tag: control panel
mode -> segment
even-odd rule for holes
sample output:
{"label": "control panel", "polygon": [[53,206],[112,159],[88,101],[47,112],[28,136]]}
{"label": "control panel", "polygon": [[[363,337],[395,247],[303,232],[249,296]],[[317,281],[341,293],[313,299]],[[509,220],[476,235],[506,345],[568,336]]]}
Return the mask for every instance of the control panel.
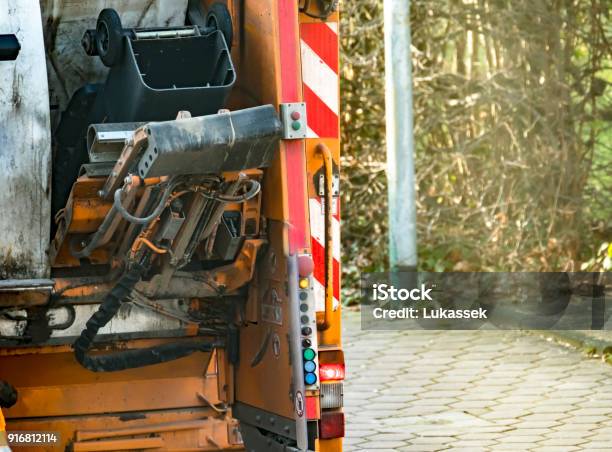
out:
{"label": "control panel", "polygon": [[319,367],[317,351],[317,337],[316,310],[312,280],[312,276],[307,277],[300,277],[298,287],[298,294],[300,317],[300,331],[302,358],[305,389],[310,390],[315,390],[319,388]]}
{"label": "control panel", "polygon": [[296,103],[286,103],[280,104],[280,114],[283,127],[283,139],[303,139],[307,137],[307,127],[306,104],[302,102]]}

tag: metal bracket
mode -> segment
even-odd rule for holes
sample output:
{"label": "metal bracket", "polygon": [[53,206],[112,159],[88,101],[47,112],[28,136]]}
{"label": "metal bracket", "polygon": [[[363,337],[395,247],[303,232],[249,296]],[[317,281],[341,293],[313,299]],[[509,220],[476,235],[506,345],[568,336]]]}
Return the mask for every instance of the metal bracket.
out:
{"label": "metal bracket", "polygon": [[308,124],[307,119],[306,105],[303,101],[296,103],[284,103],[280,104],[280,113],[283,130],[282,139],[303,139],[307,137]]}
{"label": "metal bracket", "polygon": [[87,134],[87,146],[89,157],[91,163],[110,162],[115,163],[119,157],[124,147],[126,142],[132,138],[135,130],[146,123],[104,123],[102,124],[93,124],[89,126]]}
{"label": "metal bracket", "polygon": [[56,283],[51,279],[7,279],[0,281],[0,292],[12,292],[35,291],[51,291]]}
{"label": "metal bracket", "polygon": [[[339,191],[340,179],[339,174],[335,173],[332,180],[332,197],[339,197]],[[325,176],[322,172],[319,176],[318,186],[318,192],[319,196],[325,196]]]}
{"label": "metal bracket", "polygon": [[[332,215],[336,215],[338,212],[338,206],[339,192],[340,178],[338,173],[334,173],[332,179]],[[325,208],[325,177],[324,173],[319,174],[318,187],[318,192],[320,199],[321,209],[321,213],[324,214]]]}

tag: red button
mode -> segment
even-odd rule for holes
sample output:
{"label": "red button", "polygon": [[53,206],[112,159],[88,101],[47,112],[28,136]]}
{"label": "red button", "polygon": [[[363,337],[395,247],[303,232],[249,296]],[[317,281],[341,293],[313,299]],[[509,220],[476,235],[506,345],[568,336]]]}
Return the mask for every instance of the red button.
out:
{"label": "red button", "polygon": [[293,111],[291,114],[291,118],[294,120],[299,120],[301,117],[301,115],[299,111]]}
{"label": "red button", "polygon": [[299,255],[297,260],[298,262],[298,272],[300,277],[308,277],[313,273],[314,269],[314,261],[310,255]]}

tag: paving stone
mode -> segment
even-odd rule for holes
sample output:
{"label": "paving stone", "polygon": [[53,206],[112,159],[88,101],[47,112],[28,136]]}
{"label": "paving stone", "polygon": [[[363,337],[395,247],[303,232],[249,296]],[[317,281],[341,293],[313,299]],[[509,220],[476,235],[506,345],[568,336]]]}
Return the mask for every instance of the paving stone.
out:
{"label": "paving stone", "polygon": [[480,408],[487,407],[495,405],[494,401],[488,402],[483,403],[482,401],[468,401],[460,399],[458,402],[453,402],[450,406],[455,409],[465,410],[466,409],[468,410],[474,408]]}
{"label": "paving stone", "polygon": [[383,441],[377,440],[375,441],[370,441],[359,444],[359,447],[366,451],[373,450],[394,450],[407,444],[402,441]]}
{"label": "paving stone", "polygon": [[495,441],[501,437],[506,433],[504,431],[492,432],[488,431],[484,432],[475,432],[471,431],[457,436],[461,440],[486,440]]}
{"label": "paving stone", "polygon": [[405,407],[406,403],[404,402],[381,402],[374,398],[367,406],[367,412],[378,411],[389,411],[394,413],[401,409],[401,408]]}
{"label": "paving stone", "polygon": [[582,450],[582,448],[575,446],[537,446],[528,450],[538,452],[571,452],[578,451]]}
{"label": "paving stone", "polygon": [[356,446],[366,441],[365,439],[352,436],[348,436],[343,439],[343,445],[345,446],[345,450],[347,446]]}
{"label": "paving stone", "polygon": [[482,451],[488,451],[492,449],[489,447],[482,446],[478,446],[478,448],[470,447],[471,446],[461,447],[455,446],[451,446],[446,450],[454,452],[474,452],[475,450]]}
{"label": "paving stone", "polygon": [[538,441],[538,445],[547,446],[579,446],[589,441],[583,438],[570,438],[566,437],[564,438],[551,438],[545,439],[539,442]]}
{"label": "paving stone", "polygon": [[610,419],[606,416],[573,416],[573,412],[572,417],[566,421],[569,425],[576,424],[586,424],[593,425],[598,424],[604,421]]}
{"label": "paving stone", "polygon": [[606,441],[611,444],[612,444],[612,435],[608,434],[600,433],[595,430],[596,431],[589,432],[592,434],[588,436],[588,440],[591,441]]}
{"label": "paving stone", "polygon": [[345,352],[350,378],[345,382],[346,452],[418,451],[422,452],[448,450],[465,451],[553,451],[612,450],[612,367],[596,360],[585,359],[581,354],[535,336],[517,331],[361,331],[358,313],[345,312]]}
{"label": "paving stone", "polygon": [[349,427],[347,429],[347,434],[346,436],[350,438],[365,438],[367,437],[379,433],[375,430],[367,430],[353,429]]}
{"label": "paving stone", "polygon": [[612,406],[606,407],[588,407],[582,408],[572,411],[572,415],[577,416],[585,416],[602,415],[608,417],[612,416]]}
{"label": "paving stone", "polygon": [[405,432],[403,433],[381,433],[373,435],[368,437],[368,440],[375,441],[405,441],[414,438],[416,435],[413,433],[409,433]]}
{"label": "paving stone", "polygon": [[481,418],[493,421],[508,419],[513,419],[520,423],[520,419],[522,416],[526,416],[530,414],[530,412],[523,409],[502,409],[496,406],[494,406],[489,412],[480,416]]}
{"label": "paving stone", "polygon": [[560,423],[551,429],[553,431],[561,431],[565,429],[570,429],[575,432],[588,432],[593,431],[597,429],[598,432],[601,427],[596,424],[578,424]]}
{"label": "paving stone", "polygon": [[[534,414],[543,413],[558,413],[563,411],[570,412],[571,408],[577,409],[571,405],[563,404],[562,400],[558,400],[555,404],[543,404],[539,403],[529,408],[529,411]],[[571,411],[572,415],[575,412]]]}
{"label": "paving stone", "polygon": [[535,429],[540,428],[551,429],[561,424],[561,422],[553,420],[549,420],[547,421],[522,421],[518,423],[513,425],[516,429]]}
{"label": "paving stone", "polygon": [[448,447],[440,447],[439,445],[433,444],[428,445],[422,444],[417,444],[413,445],[409,445],[396,449],[401,452],[438,452],[444,450],[448,450]]}
{"label": "paving stone", "polygon": [[448,445],[452,444],[455,440],[455,438],[451,436],[418,436],[408,441],[413,445],[436,445],[441,446]]}
{"label": "paving stone", "polygon": [[458,449],[468,449],[472,451],[479,450],[492,447],[496,444],[496,441],[490,439],[476,440],[470,440],[460,439],[450,444],[451,448],[449,449],[454,451]]}
{"label": "paving stone", "polygon": [[549,432],[544,435],[546,439],[551,438],[577,438],[581,439],[588,438],[593,435],[591,432],[582,430],[574,430],[572,425],[563,425],[563,429],[553,429]]}
{"label": "paving stone", "polygon": [[565,418],[571,417],[571,415],[567,413],[561,412],[555,413],[539,413],[529,414],[520,418],[526,422],[537,422],[558,421]]}
{"label": "paving stone", "polygon": [[528,445],[526,443],[516,442],[513,442],[509,443],[499,443],[495,445],[492,449],[492,450],[499,451],[514,451],[514,452],[527,450]]}
{"label": "paving stone", "polygon": [[391,403],[399,402],[403,404],[403,407],[405,407],[407,403],[415,400],[419,397],[414,394],[386,394],[380,393],[382,394],[376,396],[375,401],[378,402],[393,402]]}
{"label": "paving stone", "polygon": [[611,442],[609,441],[589,441],[585,443],[580,446],[585,450],[595,450],[600,449],[609,451],[611,447]]}

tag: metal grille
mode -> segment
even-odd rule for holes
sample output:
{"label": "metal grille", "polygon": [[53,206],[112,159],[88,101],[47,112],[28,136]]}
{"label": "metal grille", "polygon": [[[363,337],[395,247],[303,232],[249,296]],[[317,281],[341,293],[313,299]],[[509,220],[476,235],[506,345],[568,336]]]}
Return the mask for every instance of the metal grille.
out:
{"label": "metal grille", "polygon": [[336,383],[322,383],[320,392],[321,394],[320,401],[322,409],[331,408],[338,408],[343,406],[343,382],[338,382]]}

